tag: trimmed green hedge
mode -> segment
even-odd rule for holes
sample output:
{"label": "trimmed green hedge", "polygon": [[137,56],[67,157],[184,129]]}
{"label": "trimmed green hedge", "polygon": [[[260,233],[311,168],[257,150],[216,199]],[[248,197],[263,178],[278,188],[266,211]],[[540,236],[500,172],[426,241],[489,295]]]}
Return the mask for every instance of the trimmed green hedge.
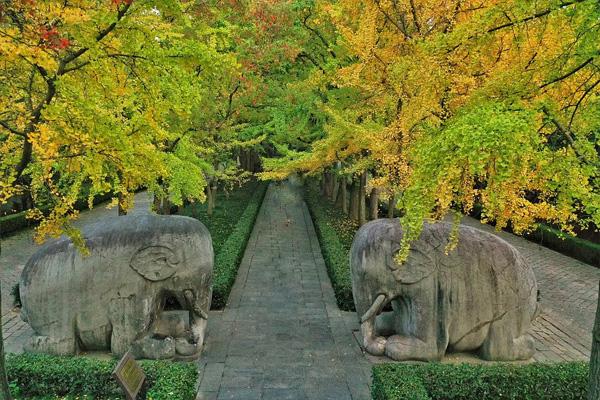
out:
{"label": "trimmed green hedge", "polygon": [[186,206],[181,210],[180,214],[193,217],[202,221],[211,233],[215,255],[215,260],[211,309],[221,309],[225,306],[236,277],[238,269],[268,186],[265,182],[250,181],[245,185],[232,191],[227,195],[222,192],[218,194],[215,208],[211,216],[207,216],[206,204],[194,204]]}
{"label": "trimmed green hedge", "polygon": [[523,235],[528,239],[566,255],[567,255],[594,266],[600,267],[600,244],[562,233],[561,231],[553,228],[546,225],[540,224],[536,230],[530,233]]}
{"label": "trimmed green hedge", "polygon": [[349,253],[353,238],[358,226],[339,210],[322,198],[314,186],[306,186],[305,191],[305,199],[315,227],[321,250],[334,291],[337,302],[339,308],[345,311],[355,311],[352,290],[351,274],[349,262]]}
{"label": "trimmed green hedge", "polygon": [[6,236],[7,234],[18,230],[32,225],[32,221],[28,220],[26,217],[26,212],[24,211],[19,213],[11,214],[6,216],[0,217],[0,237]]}
{"label": "trimmed green hedge", "polygon": [[[14,398],[47,398],[69,396],[80,398],[85,395],[97,399],[123,399],[124,395],[115,380],[111,375],[118,360],[101,360],[84,357],[61,357],[39,354],[26,353],[19,355],[8,355],[7,360],[7,373]],[[198,375],[197,368],[194,363],[186,363],[166,361],[140,361],[146,375],[146,379],[139,398],[144,399],[161,400],[170,399],[193,400],[196,395],[196,386]]]}
{"label": "trimmed green hedge", "polygon": [[496,399],[531,400],[586,400],[587,383],[589,372],[589,364],[582,362],[570,362],[553,364],[535,363],[524,365],[498,364],[486,365],[428,363],[430,364],[381,364],[373,367],[373,381],[371,391],[374,400],[473,400]]}
{"label": "trimmed green hedge", "polygon": [[[8,215],[0,217],[0,237],[4,237],[11,233],[24,228],[36,225],[36,222],[26,218],[26,210],[18,213]],[[97,205],[111,199],[113,194],[107,193],[105,194],[96,196],[92,204]],[[81,211],[82,210],[88,209],[88,205],[87,200],[81,199],[75,203],[74,208]],[[42,212],[47,213],[49,209],[45,208],[42,208]]]}
{"label": "trimmed green hedge", "polygon": [[236,278],[237,272],[259,211],[267,189],[267,184],[262,184],[254,194],[244,212],[239,219],[234,230],[224,243],[215,257],[215,262],[213,284],[213,289],[212,308],[219,309],[224,308]]}
{"label": "trimmed green hedge", "polygon": [[[559,230],[540,223],[534,231],[525,234],[522,236],[531,241],[594,266],[600,267],[600,244],[564,233]],[[481,219],[482,208],[481,204],[475,204],[470,215],[477,219]],[[506,228],[505,230],[512,233],[511,228]]]}

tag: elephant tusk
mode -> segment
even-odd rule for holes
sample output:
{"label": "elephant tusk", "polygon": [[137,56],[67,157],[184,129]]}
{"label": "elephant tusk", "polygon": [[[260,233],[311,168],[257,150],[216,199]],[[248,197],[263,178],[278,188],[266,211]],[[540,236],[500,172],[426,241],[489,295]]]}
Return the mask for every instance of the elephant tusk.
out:
{"label": "elephant tusk", "polygon": [[206,320],[208,319],[208,316],[206,312],[199,307],[195,306],[194,308],[193,306],[193,310],[195,314]]}
{"label": "elephant tusk", "polygon": [[377,314],[380,310],[386,299],[386,296],[383,294],[379,294],[371,306],[367,311],[361,318],[361,324],[368,320],[377,315]]}
{"label": "elephant tusk", "polygon": [[195,297],[192,291],[188,290],[187,289],[184,293],[185,298],[188,304],[194,314],[206,320],[208,319],[208,317],[207,313],[198,306],[195,302]]}

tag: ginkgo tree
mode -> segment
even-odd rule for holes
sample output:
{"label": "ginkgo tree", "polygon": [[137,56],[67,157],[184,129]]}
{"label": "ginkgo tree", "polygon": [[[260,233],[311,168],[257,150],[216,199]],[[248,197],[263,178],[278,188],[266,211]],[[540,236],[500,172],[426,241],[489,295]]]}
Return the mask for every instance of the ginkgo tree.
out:
{"label": "ginkgo tree", "polygon": [[[40,221],[36,236],[39,240],[65,232],[82,245],[80,234],[69,223],[78,216],[73,204],[85,193],[90,204],[96,194],[113,192],[120,207],[127,210],[132,204],[134,189],[144,186],[180,205],[184,199],[204,200],[208,165],[201,157],[204,150],[198,140],[207,133],[192,128],[193,117],[222,71],[235,64],[235,59],[220,48],[216,39],[220,28],[211,25],[194,10],[195,3],[176,1],[114,0],[98,1],[79,0],[74,2],[21,0],[0,1],[0,203],[18,195],[30,198],[32,207],[28,216]],[[46,207],[40,207],[43,198]]]}
{"label": "ginkgo tree", "polygon": [[[289,153],[285,159],[271,161],[266,177],[282,177],[294,171],[310,172],[331,168],[342,160],[358,168],[371,170],[377,185],[395,195],[405,233],[398,259],[399,263],[407,256],[410,243],[420,235],[424,221],[470,211],[476,203],[483,209],[483,220],[494,223],[498,229],[510,226],[514,232],[521,233],[533,228],[540,221],[549,221],[569,233],[575,228],[600,227],[600,164],[599,160],[600,102],[600,6],[596,0],[493,1],[370,0],[316,1],[317,16],[322,25],[333,25],[337,34],[335,71],[326,81],[329,88],[352,90],[354,101],[350,103],[323,102],[321,107],[327,114],[322,137],[312,142],[307,151]],[[598,371],[598,336],[596,332],[592,371]],[[599,388],[596,373],[596,381],[589,395],[596,398]]]}

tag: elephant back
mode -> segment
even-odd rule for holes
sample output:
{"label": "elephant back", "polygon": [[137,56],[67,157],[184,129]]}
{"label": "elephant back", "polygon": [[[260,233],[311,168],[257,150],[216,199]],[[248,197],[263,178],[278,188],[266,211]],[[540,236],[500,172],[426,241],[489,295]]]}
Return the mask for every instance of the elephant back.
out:
{"label": "elephant back", "polygon": [[[169,278],[175,271],[183,248],[192,248],[195,268],[212,270],[213,252],[210,234],[203,224],[191,217],[149,215],[131,215],[107,218],[86,226],[81,231],[88,254],[84,256],[71,239],[65,236],[47,242],[27,262],[21,276],[20,285],[24,315],[32,325],[37,320],[46,320],[44,313],[53,313],[62,308],[76,312],[88,307],[106,307],[101,300],[104,293],[126,286],[130,292],[141,285]],[[65,322],[74,316],[64,315]],[[135,279],[136,273],[145,279]]]}

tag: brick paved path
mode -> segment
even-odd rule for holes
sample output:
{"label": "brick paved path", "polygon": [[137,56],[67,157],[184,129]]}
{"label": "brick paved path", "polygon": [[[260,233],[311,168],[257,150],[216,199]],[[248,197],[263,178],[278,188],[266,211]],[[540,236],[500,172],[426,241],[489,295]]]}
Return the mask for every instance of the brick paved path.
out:
{"label": "brick paved path", "polygon": [[337,307],[310,217],[299,188],[286,184],[280,186],[270,185],[243,259],[229,303],[223,312],[211,312],[207,343],[200,362],[201,381],[198,399],[370,399],[368,384],[370,368],[352,335],[352,329],[356,323],[354,313],[342,313]]}

